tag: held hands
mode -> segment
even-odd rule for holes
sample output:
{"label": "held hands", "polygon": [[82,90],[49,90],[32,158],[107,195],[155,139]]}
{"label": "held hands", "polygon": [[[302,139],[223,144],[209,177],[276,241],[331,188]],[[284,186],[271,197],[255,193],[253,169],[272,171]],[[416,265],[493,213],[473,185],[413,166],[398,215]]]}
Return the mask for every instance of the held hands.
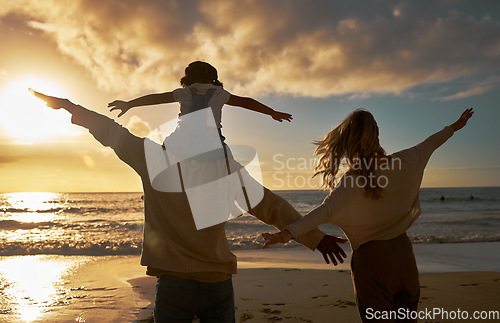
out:
{"label": "held hands", "polygon": [[124,114],[130,109],[132,108],[129,104],[128,102],[120,100],[116,100],[108,104],[108,107],[111,107],[110,112],[116,110],[121,110],[121,111],[118,115],[118,117],[122,116]]}
{"label": "held hands", "polygon": [[[345,243],[349,240],[331,236],[329,235],[325,235],[320,242],[316,248],[321,252],[326,263],[329,264],[330,262],[329,257],[331,260],[334,266],[338,265],[337,260],[341,263],[345,261],[342,259],[347,257],[347,256],[341,247],[336,243]],[[266,248],[273,244],[280,243],[287,243],[292,239],[292,235],[289,231],[285,230],[278,233],[272,234],[267,233],[261,234],[267,241],[262,248]]]}
{"label": "held hands", "polygon": [[67,110],[76,105],[67,99],[60,98],[46,95],[39,92],[35,91],[31,88],[29,88],[29,91],[38,98],[46,102],[47,107],[49,107],[55,109],[59,109],[63,108]]}
{"label": "held hands", "polygon": [[291,122],[291,121],[293,118],[291,114],[281,112],[277,111],[274,111],[271,115],[272,118],[277,121],[281,122],[284,120]]}
{"label": "held hands", "polygon": [[470,109],[465,110],[457,121],[450,125],[454,131],[457,131],[463,128],[467,123],[474,113],[473,108],[468,108]]}
{"label": "held hands", "polygon": [[264,249],[268,247],[273,244],[279,243],[283,243],[284,244],[288,242],[292,239],[292,235],[289,231],[285,230],[278,233],[272,234],[267,233],[263,233],[262,235],[267,242],[264,244],[262,248]]}

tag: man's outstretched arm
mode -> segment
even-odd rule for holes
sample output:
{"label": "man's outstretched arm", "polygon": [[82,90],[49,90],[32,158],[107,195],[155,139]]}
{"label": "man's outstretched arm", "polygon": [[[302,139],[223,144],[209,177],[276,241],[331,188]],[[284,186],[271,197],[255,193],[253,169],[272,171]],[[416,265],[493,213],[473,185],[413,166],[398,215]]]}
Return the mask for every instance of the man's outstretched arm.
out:
{"label": "man's outstretched arm", "polygon": [[66,99],[46,95],[31,89],[30,90],[35,96],[46,102],[47,106],[56,109],[66,109],[72,116],[71,121],[74,124],[87,128],[92,135],[104,146],[111,147],[119,158],[133,168],[140,176],[146,169],[146,164],[144,154],[144,139],[133,135],[126,129],[111,119],[94,111],[89,110]]}

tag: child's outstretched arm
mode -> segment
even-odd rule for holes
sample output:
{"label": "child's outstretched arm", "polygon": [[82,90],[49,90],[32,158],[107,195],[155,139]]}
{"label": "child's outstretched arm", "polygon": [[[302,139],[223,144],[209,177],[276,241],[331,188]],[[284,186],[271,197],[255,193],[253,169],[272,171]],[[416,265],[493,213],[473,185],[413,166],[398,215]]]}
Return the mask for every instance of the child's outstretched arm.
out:
{"label": "child's outstretched arm", "polygon": [[282,112],[276,111],[265,105],[252,98],[246,97],[242,97],[234,95],[231,95],[227,103],[229,105],[241,107],[250,110],[258,112],[269,115],[275,120],[281,122],[285,120],[290,122],[293,119],[291,114],[286,113]]}
{"label": "child's outstretched arm", "polygon": [[121,110],[118,116],[119,117],[126,113],[130,109],[134,107],[160,104],[169,103],[175,102],[173,92],[164,92],[166,93],[151,94],[140,97],[133,100],[129,101],[116,100],[108,104],[108,107],[111,107],[110,111]]}

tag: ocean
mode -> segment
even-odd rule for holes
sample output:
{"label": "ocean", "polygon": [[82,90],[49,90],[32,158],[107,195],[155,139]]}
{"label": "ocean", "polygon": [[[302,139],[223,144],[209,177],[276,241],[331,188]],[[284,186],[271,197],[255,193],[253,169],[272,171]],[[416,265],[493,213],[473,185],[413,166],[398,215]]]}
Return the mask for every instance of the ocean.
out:
{"label": "ocean", "polygon": [[[39,193],[8,193],[0,194],[0,256],[49,254],[58,255],[82,255],[93,256],[116,255],[140,255],[142,241],[143,219],[143,203],[141,193]],[[423,213],[407,233],[414,243],[448,243],[500,241],[500,187],[472,188],[421,188],[420,199]],[[261,233],[275,230],[252,216],[246,215],[227,222],[226,231],[230,246],[233,250],[244,249],[259,249],[262,245]],[[306,190],[308,191],[275,191],[291,203],[303,215],[320,204],[326,195],[325,191]],[[342,235],[341,230],[332,225],[323,225],[319,227],[329,234]],[[283,247],[295,247],[294,242]]]}
{"label": "ocean", "polygon": [[[124,261],[141,252],[143,221],[143,208],[142,193],[0,193],[0,322],[95,322],[101,322],[104,315],[108,321],[133,321],[144,306],[144,300],[130,291],[130,285],[120,280],[121,275],[127,277],[131,274],[117,274],[118,270],[133,270],[143,275],[144,269],[139,266],[121,267],[107,260],[120,259]],[[408,232],[413,242],[425,248],[424,244],[500,241],[500,187],[482,188],[422,188],[420,197],[423,213]],[[247,214],[226,223],[226,230],[230,247],[240,255],[262,247],[261,233],[276,230]],[[326,195],[325,191],[276,191],[303,214],[320,204]],[[440,266],[447,269],[451,265],[464,269],[462,260],[467,261],[471,255],[461,254],[461,250],[452,252],[445,251],[446,260],[440,260]],[[279,250],[279,255],[286,255],[301,249],[291,249],[298,245],[294,242],[286,245],[274,246],[271,248],[288,248]],[[333,225],[322,225],[321,230],[334,235],[342,235],[341,231]],[[496,262],[480,254],[481,263],[496,269]],[[421,258],[425,269],[426,258]],[[433,250],[439,249],[434,245]]]}

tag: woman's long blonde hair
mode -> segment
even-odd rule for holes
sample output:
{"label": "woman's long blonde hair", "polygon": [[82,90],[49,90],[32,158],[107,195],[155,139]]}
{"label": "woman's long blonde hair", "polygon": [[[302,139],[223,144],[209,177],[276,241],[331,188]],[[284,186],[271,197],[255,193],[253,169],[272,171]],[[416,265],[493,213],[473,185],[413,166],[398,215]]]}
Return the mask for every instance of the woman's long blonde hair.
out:
{"label": "woman's long blonde hair", "polygon": [[[351,174],[365,177],[365,196],[376,199],[382,197],[382,188],[377,185],[376,162],[377,155],[385,155],[385,151],[380,145],[378,135],[378,126],[372,114],[364,109],[358,109],[349,114],[337,127],[327,134],[322,140],[313,143],[318,146],[313,154],[320,157],[316,167],[314,176],[321,175],[323,180],[323,188],[332,189],[335,185],[341,172],[339,171],[344,162],[347,164],[349,174]],[[369,182],[370,175],[373,180]]]}

